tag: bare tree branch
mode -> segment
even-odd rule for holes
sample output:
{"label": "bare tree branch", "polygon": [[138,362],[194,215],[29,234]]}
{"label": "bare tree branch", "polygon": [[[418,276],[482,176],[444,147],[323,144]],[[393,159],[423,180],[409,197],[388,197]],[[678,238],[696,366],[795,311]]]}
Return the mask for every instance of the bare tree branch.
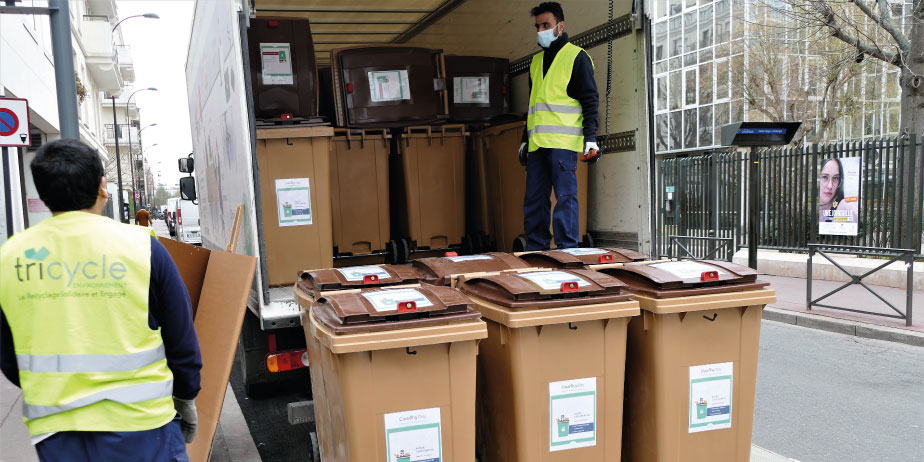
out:
{"label": "bare tree branch", "polygon": [[[903,54],[910,52],[911,44],[900,28],[892,21],[891,14],[888,8],[888,2],[884,0],[878,0],[880,13],[880,26],[889,33],[899,46]],[[862,0],[857,0],[858,7],[864,1]]]}
{"label": "bare tree branch", "polygon": [[890,53],[877,46],[873,46],[860,40],[859,36],[859,31],[855,30],[858,34],[853,35],[841,24],[831,6],[820,0],[812,0],[811,4],[822,17],[823,22],[827,25],[831,35],[849,45],[856,47],[859,51],[896,66],[900,65],[902,59],[900,53]]}

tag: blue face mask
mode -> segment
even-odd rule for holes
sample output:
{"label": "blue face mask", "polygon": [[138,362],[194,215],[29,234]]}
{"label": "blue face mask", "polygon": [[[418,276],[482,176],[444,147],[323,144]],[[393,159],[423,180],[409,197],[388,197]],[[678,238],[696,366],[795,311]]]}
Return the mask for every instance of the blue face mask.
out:
{"label": "blue face mask", "polygon": [[539,45],[543,48],[548,48],[551,44],[557,37],[555,36],[554,32],[557,27],[557,24],[555,27],[542,31],[538,32],[538,41]]}

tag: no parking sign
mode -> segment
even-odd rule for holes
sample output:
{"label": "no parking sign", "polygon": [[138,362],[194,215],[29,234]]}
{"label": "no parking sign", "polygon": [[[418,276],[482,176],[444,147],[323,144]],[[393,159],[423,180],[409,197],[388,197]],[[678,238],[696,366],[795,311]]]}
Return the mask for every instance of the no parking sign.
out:
{"label": "no parking sign", "polygon": [[28,109],[28,103],[26,99],[0,98],[0,146],[11,147],[30,146]]}

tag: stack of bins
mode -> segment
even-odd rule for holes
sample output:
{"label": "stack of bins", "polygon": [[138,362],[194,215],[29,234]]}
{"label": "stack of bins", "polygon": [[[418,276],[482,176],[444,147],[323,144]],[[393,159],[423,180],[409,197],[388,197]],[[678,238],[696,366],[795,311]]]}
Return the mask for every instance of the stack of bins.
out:
{"label": "stack of bins", "polygon": [[[521,121],[494,126],[483,129],[480,135],[484,144],[487,192],[493,220],[493,235],[497,242],[497,251],[525,251],[525,240],[521,239],[524,233],[524,222],[523,204],[526,191],[526,170],[519,162],[517,153],[526,123]],[[578,162],[577,171],[580,235],[585,237],[587,226],[588,166],[585,162]],[[554,191],[551,197],[553,211],[555,202]]]}
{"label": "stack of bins", "polygon": [[479,345],[478,412],[478,447],[483,460],[515,462],[553,461],[611,461],[620,459],[622,437],[626,334],[628,320],[640,313],[638,303],[621,290],[623,284],[616,279],[590,270],[544,270],[481,276],[459,276],[457,289],[468,296],[488,323],[488,338]]}
{"label": "stack of bins", "polygon": [[345,129],[335,129],[331,147],[331,197],[333,221],[333,242],[337,255],[360,255],[383,251],[386,247],[390,233],[388,160],[391,136],[385,129],[363,129],[353,133]]}
{"label": "stack of bins", "polygon": [[397,141],[402,174],[401,183],[404,194],[399,194],[397,200],[405,199],[396,208],[395,227],[396,235],[409,238],[415,247],[431,249],[447,249],[461,244],[465,229],[465,158],[467,133],[463,124],[440,126],[409,127],[406,133],[402,133]]}
{"label": "stack of bins", "polygon": [[517,257],[506,253],[488,253],[479,255],[463,256],[432,257],[413,260],[412,265],[422,276],[424,281],[430,284],[455,287],[455,280],[457,275],[492,272],[513,271],[531,269],[530,265]]}
{"label": "stack of bins", "polygon": [[375,289],[327,294],[309,306],[310,297],[296,290],[300,305],[311,367],[312,385],[321,456],[325,462],[340,462],[400,459],[406,453],[423,460],[474,460],[476,355],[478,341],[486,337],[486,326],[465,296],[449,288],[430,286],[404,286],[400,288]]}
{"label": "stack of bins", "polygon": [[295,126],[281,127],[256,129],[257,141],[257,161],[260,174],[260,192],[262,200],[264,240],[266,247],[268,285],[273,286],[291,285],[296,282],[298,271],[305,268],[328,268],[333,266],[331,225],[330,142],[333,131],[330,127]]}
{"label": "stack of bins", "polygon": [[287,115],[287,121],[315,120],[318,112],[319,87],[314,45],[308,19],[276,18],[251,18],[247,32],[247,36],[255,118],[262,121],[282,121],[283,114]]}
{"label": "stack of bins", "polygon": [[617,268],[603,270],[622,280],[639,301],[643,314],[629,324],[626,394],[626,430],[623,459],[640,462],[665,462],[698,461],[736,462],[749,460],[753,420],[761,316],[764,306],[775,301],[775,293],[766,283],[756,280],[756,272],[744,266],[715,261],[681,262],[629,263]]}
{"label": "stack of bins", "polygon": [[607,265],[648,260],[645,255],[633,250],[620,248],[582,248],[559,249],[553,250],[521,253],[517,256],[535,267],[565,269],[580,269],[587,268],[592,269],[596,265]]}

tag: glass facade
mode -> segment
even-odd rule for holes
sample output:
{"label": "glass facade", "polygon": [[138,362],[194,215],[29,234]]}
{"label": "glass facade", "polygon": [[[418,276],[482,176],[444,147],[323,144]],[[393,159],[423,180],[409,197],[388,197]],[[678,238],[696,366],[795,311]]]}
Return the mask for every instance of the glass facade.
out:
{"label": "glass facade", "polygon": [[[745,96],[745,66],[752,64],[754,49],[758,48],[756,25],[787,20],[782,14],[769,8],[764,0],[655,0],[651,14],[653,29],[652,42],[656,152],[707,149],[719,144],[719,127],[732,122],[769,120],[762,105],[768,104],[766,98],[755,98],[756,104],[749,104]],[[805,137],[808,142],[892,134],[898,132],[900,116],[899,69],[869,57],[863,63],[858,76],[845,85],[844,90],[856,104],[856,110],[836,121],[818,141],[812,132]],[[783,83],[782,98],[801,98],[810,115],[817,113],[821,97],[820,76],[828,68],[820,50],[797,28],[790,28],[769,46],[779,47],[781,57],[768,72],[774,72]],[[793,109],[791,104],[779,104],[788,119],[800,119],[805,112]],[[902,11],[902,4],[896,4],[897,11]],[[906,20],[901,22],[907,30]]]}

